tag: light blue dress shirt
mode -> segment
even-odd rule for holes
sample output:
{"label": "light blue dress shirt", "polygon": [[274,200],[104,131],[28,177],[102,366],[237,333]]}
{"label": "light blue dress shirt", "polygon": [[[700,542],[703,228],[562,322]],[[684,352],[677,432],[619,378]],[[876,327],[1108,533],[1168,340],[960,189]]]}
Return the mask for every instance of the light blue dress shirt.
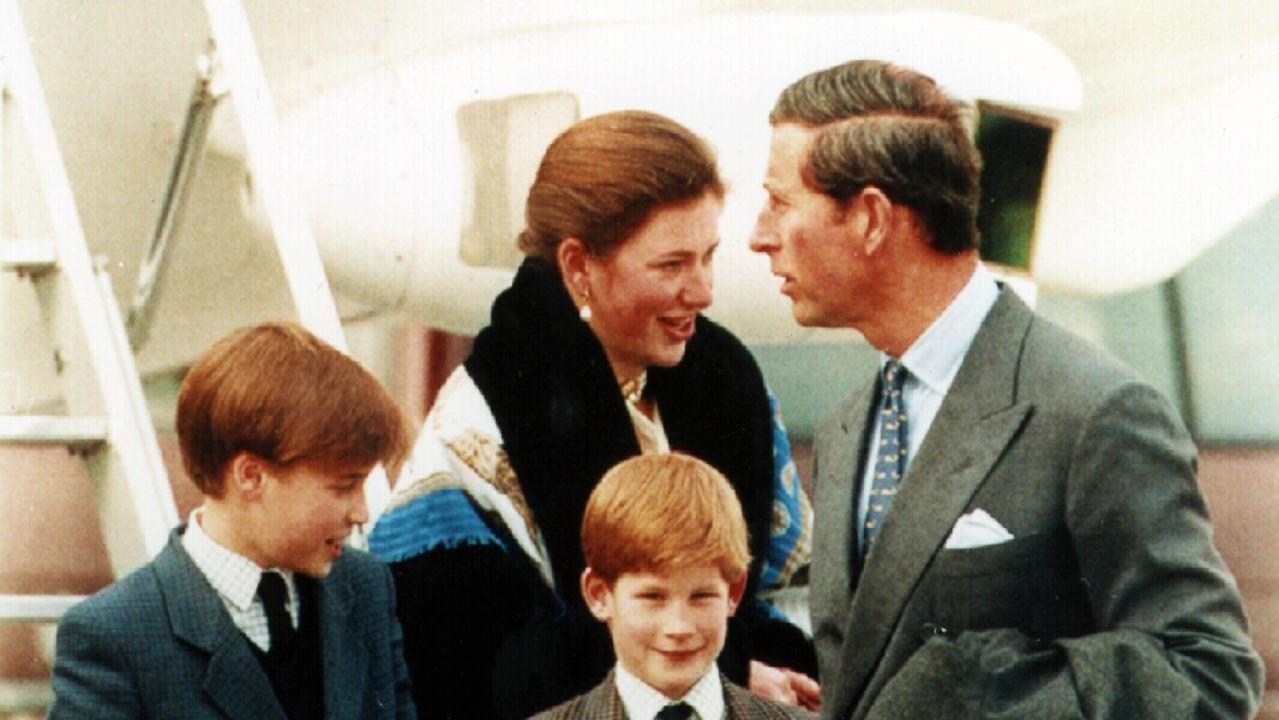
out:
{"label": "light blue dress shirt", "polygon": [[[947,308],[907,350],[899,360],[909,373],[903,392],[903,401],[907,417],[907,435],[906,472],[902,482],[910,482],[909,466],[918,452],[967,353],[986,316],[998,298],[1000,290],[991,272],[978,262],[977,268],[963,289]],[[875,419],[861,485],[857,508],[858,550],[863,550],[864,540],[862,532],[869,503],[875,459],[874,448],[878,447],[881,431],[881,413],[875,413]],[[880,359],[881,370],[890,357],[884,353]]]}

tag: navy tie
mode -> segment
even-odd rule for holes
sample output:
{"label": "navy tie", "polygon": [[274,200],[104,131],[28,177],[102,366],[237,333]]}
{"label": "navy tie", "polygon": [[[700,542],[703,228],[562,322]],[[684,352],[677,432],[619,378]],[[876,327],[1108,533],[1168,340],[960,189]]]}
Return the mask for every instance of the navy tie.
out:
{"label": "navy tie", "polygon": [[678,702],[669,704],[660,710],[655,717],[655,720],[688,720],[693,716],[694,710],[690,705],[684,702]]}
{"label": "navy tie", "polygon": [[875,541],[896,494],[906,466],[907,438],[907,420],[903,400],[903,389],[908,373],[898,360],[891,358],[884,368],[882,381],[883,393],[880,409],[880,437],[867,511],[863,526],[863,558],[868,559],[872,553]]}
{"label": "navy tie", "polygon": [[283,576],[275,572],[262,572],[258,588],[258,595],[262,602],[267,619],[270,638],[270,646],[269,653],[275,654],[285,649],[289,644],[294,634],[291,618],[286,607],[287,597],[287,590]]}

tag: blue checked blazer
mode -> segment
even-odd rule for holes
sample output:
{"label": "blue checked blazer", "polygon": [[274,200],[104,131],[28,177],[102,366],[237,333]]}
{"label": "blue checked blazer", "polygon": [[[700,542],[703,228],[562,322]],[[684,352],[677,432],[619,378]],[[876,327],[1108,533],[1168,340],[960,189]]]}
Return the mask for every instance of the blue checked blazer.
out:
{"label": "blue checked blazer", "polygon": [[[48,717],[57,720],[76,718],[181,718],[185,719],[286,720],[269,681],[245,637],[234,624],[217,594],[181,546],[182,525],[172,532],[167,546],[152,562],[69,610],[57,627],[57,655],[51,683],[56,697]],[[402,650],[402,636],[395,613],[392,577],[384,565],[363,552],[347,549],[321,584],[321,619],[326,717],[380,719],[415,717]]]}

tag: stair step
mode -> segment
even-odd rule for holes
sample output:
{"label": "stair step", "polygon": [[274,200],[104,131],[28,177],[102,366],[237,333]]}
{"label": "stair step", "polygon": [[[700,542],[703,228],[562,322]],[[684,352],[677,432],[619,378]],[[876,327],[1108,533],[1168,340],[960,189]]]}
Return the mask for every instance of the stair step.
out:
{"label": "stair step", "polygon": [[0,240],[0,270],[24,273],[41,273],[55,268],[57,263],[57,254],[55,245],[51,241],[37,240]]}
{"label": "stair step", "polygon": [[106,417],[41,416],[33,415],[0,415],[0,443],[32,445],[61,445],[76,449],[90,449],[106,441],[108,433]]}
{"label": "stair step", "polygon": [[0,621],[21,622],[57,622],[70,607],[83,600],[85,596],[57,595],[20,595],[6,594],[0,596]]}

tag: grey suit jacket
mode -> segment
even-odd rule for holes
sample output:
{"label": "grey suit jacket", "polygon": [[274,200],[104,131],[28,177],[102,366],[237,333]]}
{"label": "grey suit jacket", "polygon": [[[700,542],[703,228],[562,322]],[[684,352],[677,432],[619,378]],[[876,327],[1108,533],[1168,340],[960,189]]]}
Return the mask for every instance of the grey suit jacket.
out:
{"label": "grey suit jacket", "polygon": [[[873,557],[861,568],[856,548],[854,507],[867,452],[866,435],[879,390],[873,382],[843,401],[821,425],[815,437],[815,535],[811,604],[824,698],[823,718],[1003,717],[1030,718],[1245,718],[1255,712],[1262,680],[1261,662],[1251,645],[1237,587],[1211,542],[1211,524],[1196,481],[1195,448],[1170,404],[1108,355],[1032,313],[1013,293],[1005,289],[986,319],[905,478],[882,528]],[[943,546],[958,517],[983,508],[1015,536],[1008,543],[972,549],[947,549]]]}
{"label": "grey suit jacket", "polygon": [[[531,720],[629,720],[623,703],[614,681],[614,672],[610,672],[606,679],[590,691],[562,704],[534,716]],[[726,705],[726,719],[731,720],[806,720],[816,718],[814,714],[805,710],[760,698],[721,675]]]}
{"label": "grey suit jacket", "polygon": [[[244,635],[235,626],[218,595],[181,546],[182,526],[174,530],[165,549],[149,564],[69,610],[59,624],[52,686],[56,697],[49,718],[232,718],[238,720],[286,720],[268,679]],[[390,573],[382,563],[359,551],[346,549],[321,584],[320,608],[326,717],[335,719],[414,718]]]}

